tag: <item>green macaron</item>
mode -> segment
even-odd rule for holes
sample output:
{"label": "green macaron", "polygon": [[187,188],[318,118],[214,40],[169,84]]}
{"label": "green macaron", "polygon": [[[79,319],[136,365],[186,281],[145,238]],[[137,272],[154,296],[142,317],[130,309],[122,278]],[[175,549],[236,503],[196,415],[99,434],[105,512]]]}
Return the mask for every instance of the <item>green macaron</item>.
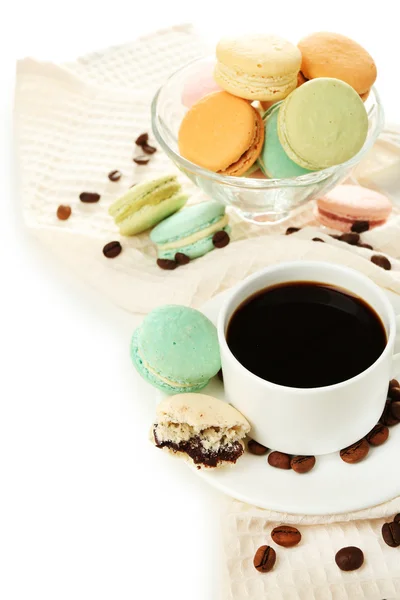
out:
{"label": "green macaron", "polygon": [[158,258],[163,259],[174,260],[177,253],[185,254],[190,259],[197,258],[218,247],[215,236],[218,232],[224,232],[224,245],[229,242],[229,232],[228,217],[225,213],[225,206],[215,200],[194,205],[186,208],[165,220],[152,230],[150,237],[157,247]]}
{"label": "green macaron", "polygon": [[211,378],[217,374],[221,367],[220,353],[216,328],[208,318],[197,310],[177,305],[166,305],[154,310],[146,316],[143,322],[134,332],[131,343],[131,358],[138,372],[148,383],[169,394],[174,394],[198,391],[205,387]]}
{"label": "green macaron", "polygon": [[287,178],[293,178],[310,173],[311,171],[302,167],[290,159],[283,148],[278,135],[278,116],[282,101],[273,105],[265,114],[263,118],[265,125],[265,133],[264,144],[260,156],[258,160],[258,164],[262,171],[267,177],[276,179]]}
{"label": "green macaron", "polygon": [[159,178],[141,183],[131,188],[121,197],[112,204],[109,209],[109,213],[113,218],[120,230],[121,235],[128,236],[135,235],[152,227],[184,206],[188,198],[186,194],[182,193],[181,187],[175,175],[167,175]]}
{"label": "green macaron", "polygon": [[351,86],[344,82],[333,78],[316,78],[305,83],[292,92],[283,102],[279,110],[278,119],[278,132],[280,141],[287,155],[297,164],[306,169],[317,170],[343,163],[355,156],[362,148],[366,139],[368,131],[368,116],[363,102],[360,97]]}

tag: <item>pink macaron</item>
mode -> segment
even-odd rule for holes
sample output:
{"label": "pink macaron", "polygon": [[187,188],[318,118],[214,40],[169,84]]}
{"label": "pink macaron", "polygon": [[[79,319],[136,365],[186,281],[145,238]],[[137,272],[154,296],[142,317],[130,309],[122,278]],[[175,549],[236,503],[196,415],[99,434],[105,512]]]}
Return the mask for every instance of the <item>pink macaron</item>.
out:
{"label": "pink macaron", "polygon": [[212,60],[199,64],[193,71],[184,83],[182,94],[182,101],[183,105],[189,108],[199,100],[210,93],[217,91],[221,91],[221,87],[214,80],[213,75],[215,63]]}
{"label": "pink macaron", "polygon": [[327,227],[344,232],[356,231],[361,232],[384,224],[390,215],[392,210],[392,204],[386,196],[373,190],[356,185],[343,184],[338,186],[321,198],[317,200],[315,211],[315,215],[319,222]]}

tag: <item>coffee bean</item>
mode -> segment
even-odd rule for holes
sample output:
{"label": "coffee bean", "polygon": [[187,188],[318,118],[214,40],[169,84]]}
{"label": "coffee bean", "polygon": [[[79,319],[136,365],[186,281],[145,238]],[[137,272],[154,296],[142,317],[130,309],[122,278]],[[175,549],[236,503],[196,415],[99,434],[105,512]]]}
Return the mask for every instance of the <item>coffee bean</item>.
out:
{"label": "coffee bean", "polygon": [[394,386],[390,388],[388,393],[389,397],[393,400],[400,400],[400,387],[396,387]]}
{"label": "coffee bean", "polygon": [[343,571],[352,571],[357,569],[361,567],[364,561],[364,557],[363,553],[359,548],[355,547],[345,547],[338,551],[335,556],[335,561],[338,567]]}
{"label": "coffee bean", "polygon": [[366,243],[361,243],[361,242],[356,246],[371,250],[372,252],[373,248],[370,244]]}
{"label": "coffee bean", "polygon": [[364,439],[359,440],[359,441],[340,451],[340,456],[345,463],[353,464],[357,463],[364,459],[368,455],[369,449],[368,442]]}
{"label": "coffee bean", "polygon": [[294,227],[290,227],[286,229],[285,235],[289,235],[297,232],[300,231],[300,228]]}
{"label": "coffee bean", "polygon": [[190,262],[190,258],[186,254],[178,252],[178,253],[175,254],[175,260],[178,265],[185,265],[189,263]]}
{"label": "coffee bean", "polygon": [[391,407],[392,403],[390,399],[386,402],[384,410],[380,419],[380,422],[389,427],[396,425],[398,423],[398,419],[396,418],[392,412]]}
{"label": "coffee bean", "polygon": [[221,382],[223,382],[223,373],[222,368],[218,371],[217,375]]}
{"label": "coffee bean", "polygon": [[254,440],[249,440],[248,444],[247,445],[248,451],[252,454],[259,456],[265,455],[268,451],[268,448],[259,443]]}
{"label": "coffee bean", "polygon": [[150,159],[144,155],[139,155],[141,156],[134,157],[133,160],[136,164],[141,165],[147,165]]}
{"label": "coffee bean", "polygon": [[342,236],[335,234],[329,234],[333,239],[340,240],[340,237]]}
{"label": "coffee bean", "polygon": [[319,242],[323,242],[324,244],[324,240],[320,238],[316,237],[311,239],[313,240],[311,241]]}
{"label": "coffee bean", "polygon": [[316,460],[314,456],[294,456],[291,460],[291,468],[296,472],[300,474],[306,473],[312,470],[316,463]]}
{"label": "coffee bean", "polygon": [[281,526],[275,527],[271,533],[271,537],[274,542],[279,545],[285,547],[292,547],[298,544],[301,540],[301,534],[297,528],[291,526],[283,525]]}
{"label": "coffee bean", "polygon": [[379,423],[367,434],[366,439],[369,444],[373,446],[379,446],[383,444],[388,439],[389,435],[389,431],[388,427],[380,423]]}
{"label": "coffee bean", "polygon": [[99,201],[100,200],[100,196],[98,193],[84,192],[82,193],[81,193],[79,197],[82,202],[87,203],[95,203]]}
{"label": "coffee bean", "polygon": [[390,408],[393,418],[397,419],[397,422],[400,422],[400,400],[396,400],[391,403]]}
{"label": "coffee bean", "polygon": [[351,245],[356,245],[359,243],[360,239],[360,235],[358,233],[352,232],[348,232],[350,233],[343,233],[343,234],[339,236],[339,240]]}
{"label": "coffee bean", "polygon": [[227,232],[223,230],[219,231],[217,231],[213,236],[212,241],[215,247],[218,248],[222,248],[228,245],[230,241],[230,238]]}
{"label": "coffee bean", "polygon": [[59,220],[67,220],[70,216],[72,211],[70,206],[64,205],[60,205],[57,210],[57,216]]}
{"label": "coffee bean", "polygon": [[274,451],[269,454],[268,459],[268,463],[273,467],[281,469],[290,470],[290,463],[291,457],[287,454],[276,451]]}
{"label": "coffee bean", "polygon": [[135,141],[135,144],[139,146],[142,146],[147,144],[149,137],[148,133],[143,133],[139,135]]}
{"label": "coffee bean", "polygon": [[275,564],[276,560],[276,553],[274,549],[270,546],[264,545],[259,548],[256,552],[253,561],[254,566],[256,570],[262,573],[268,572],[272,570]]}
{"label": "coffee bean", "polygon": [[157,150],[157,148],[147,144],[144,144],[142,147],[143,152],[146,154],[150,155],[154,154]]}
{"label": "coffee bean", "polygon": [[394,379],[392,379],[389,383],[389,391],[388,395],[390,396],[390,393],[393,388],[400,388],[400,384],[398,380]]}
{"label": "coffee bean", "polygon": [[389,523],[385,523],[382,527],[382,535],[383,539],[388,546],[393,547],[400,547],[400,523],[395,521]]}
{"label": "coffee bean", "polygon": [[391,270],[391,264],[387,257],[380,255],[373,255],[370,260],[376,265],[384,269],[385,270]]}
{"label": "coffee bean", "polygon": [[367,221],[355,221],[351,227],[351,232],[356,232],[356,233],[360,234],[369,230],[369,222]]}
{"label": "coffee bean", "polygon": [[111,171],[108,175],[109,180],[115,182],[120,180],[122,176],[122,173],[118,170],[113,170],[115,171]]}
{"label": "coffee bean", "polygon": [[122,249],[120,242],[116,241],[112,241],[105,245],[103,249],[103,253],[105,257],[110,258],[114,258],[118,256],[121,253]]}
{"label": "coffee bean", "polygon": [[157,264],[161,269],[168,270],[174,270],[178,265],[174,260],[164,259],[157,259]]}
{"label": "coffee bean", "polygon": [[394,522],[396,523],[400,523],[400,513],[398,513],[394,518]]}

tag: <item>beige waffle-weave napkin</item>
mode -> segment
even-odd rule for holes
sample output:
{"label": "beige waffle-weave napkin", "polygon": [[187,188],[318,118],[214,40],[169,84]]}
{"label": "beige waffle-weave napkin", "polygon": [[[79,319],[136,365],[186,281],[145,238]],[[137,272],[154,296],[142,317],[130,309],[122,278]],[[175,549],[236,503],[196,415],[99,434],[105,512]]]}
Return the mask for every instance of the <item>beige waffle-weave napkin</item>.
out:
{"label": "beige waffle-weave napkin", "polygon": [[[197,306],[264,266],[286,260],[303,259],[326,260],[350,266],[365,273],[378,284],[400,294],[400,217],[396,212],[387,225],[363,235],[364,240],[391,257],[393,270],[387,273],[370,262],[370,251],[351,247],[334,240],[317,228],[311,207],[307,206],[290,222],[270,229],[243,223],[232,214],[232,243],[222,251],[216,251],[182,269],[171,272],[160,271],[155,264],[155,253],[146,234],[123,240],[123,253],[114,261],[104,259],[101,248],[107,242],[120,236],[107,212],[108,205],[134,182],[175,168],[161,152],[156,153],[147,167],[132,163],[133,141],[139,133],[150,130],[150,105],[153,94],[171,72],[192,58],[209,53],[207,46],[189,26],[178,26],[140,39],[130,44],[94,53],[63,66],[26,59],[18,64],[15,104],[15,121],[18,150],[20,193],[24,218],[29,229],[76,273],[120,306],[133,312],[146,313],[157,305],[173,302]],[[225,540],[230,578],[221,600],[329,600],[341,600],[393,598],[400,593],[400,558],[396,552],[387,557],[377,534],[383,515],[391,515],[399,510],[399,499],[359,514],[314,519],[302,518],[304,536],[308,538],[307,554],[296,556],[297,549],[286,556],[286,567],[263,579],[255,576],[249,565],[249,557],[275,522],[290,521],[292,517],[260,510],[234,502],[227,512]],[[385,191],[400,204],[400,158],[398,148],[399,130],[389,126],[369,155],[353,174],[353,180]],[[363,572],[344,575],[332,568],[332,552],[339,539],[345,540],[349,529],[357,536],[367,537],[369,561]],[[102,195],[97,205],[84,205],[78,200],[81,191],[96,191]],[[55,215],[58,204],[71,204],[73,213],[67,222],[58,221]],[[111,183],[106,175],[113,169],[122,170],[123,176],[119,183]],[[299,233],[288,237],[281,235],[289,224],[304,227]],[[197,201],[203,197],[190,183],[182,181]],[[325,244],[310,242],[317,235],[324,238]]]}

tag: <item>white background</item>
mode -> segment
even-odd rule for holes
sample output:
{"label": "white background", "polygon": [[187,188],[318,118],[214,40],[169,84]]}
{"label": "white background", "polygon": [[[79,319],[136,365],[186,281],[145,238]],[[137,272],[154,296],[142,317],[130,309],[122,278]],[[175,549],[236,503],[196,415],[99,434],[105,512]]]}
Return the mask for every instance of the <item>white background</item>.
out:
{"label": "white background", "polygon": [[378,63],[380,90],[389,120],[399,120],[399,35],[398,2],[334,1],[231,2],[121,1],[106,2],[39,0],[14,0],[3,13],[0,34],[2,132],[1,137],[0,262],[0,338],[1,342],[0,399],[0,600],[73,600],[156,600],[220,600],[218,581],[221,569],[219,515],[224,508],[222,495],[210,489],[178,461],[170,459],[146,442],[154,408],[142,400],[143,385],[129,365],[128,341],[138,319],[119,310],[74,279],[23,229],[13,188],[12,147],[12,102],[16,59],[28,56],[61,62],[95,49],[132,40],[138,35],[179,22],[196,22],[205,33],[214,36],[234,28],[279,33],[294,41],[314,30],[338,31],[353,37],[367,47]]}

